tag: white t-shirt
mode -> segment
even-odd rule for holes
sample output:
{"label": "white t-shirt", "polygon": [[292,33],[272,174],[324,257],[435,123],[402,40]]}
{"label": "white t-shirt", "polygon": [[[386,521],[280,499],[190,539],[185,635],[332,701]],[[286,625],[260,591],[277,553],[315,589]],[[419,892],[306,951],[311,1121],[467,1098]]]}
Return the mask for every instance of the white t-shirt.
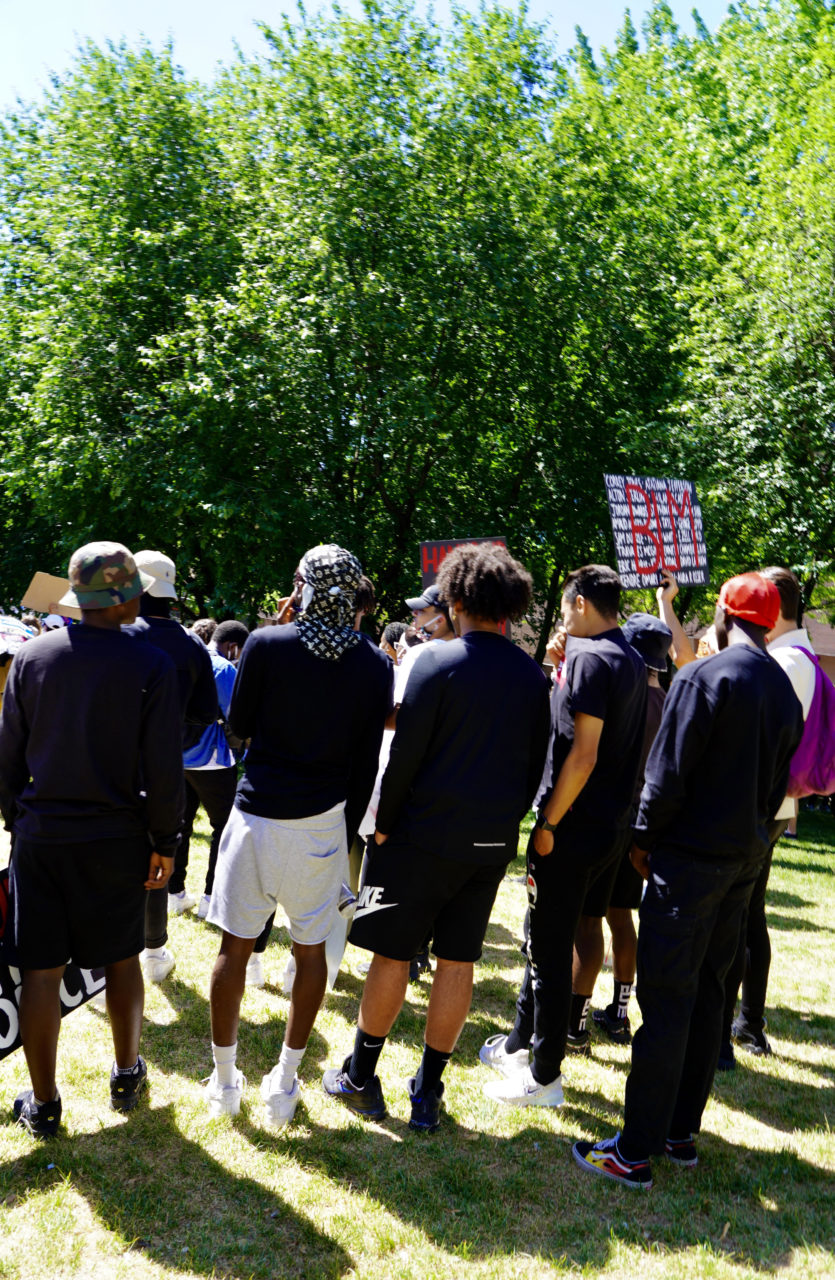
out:
{"label": "white t-shirt", "polygon": [[[779,664],[791,681],[792,687],[801,704],[804,721],[807,717],[812,703],[816,682],[815,665],[804,653],[800,652],[798,645],[812,652],[812,646],[805,628],[797,628],[774,639],[768,645],[768,652]],[[787,795],[774,817],[780,820],[793,817],[797,811],[797,801],[793,798]]]}

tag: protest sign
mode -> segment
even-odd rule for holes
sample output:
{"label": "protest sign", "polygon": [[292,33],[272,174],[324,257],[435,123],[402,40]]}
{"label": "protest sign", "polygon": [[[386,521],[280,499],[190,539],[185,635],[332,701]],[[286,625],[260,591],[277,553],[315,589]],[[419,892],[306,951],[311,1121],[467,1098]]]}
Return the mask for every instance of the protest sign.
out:
{"label": "protest sign", "polygon": [[[8,942],[4,937],[9,905],[8,868],[0,871],[0,969],[0,1060],[19,1047],[21,1043],[19,1025],[19,1000],[21,985],[21,973],[9,954]],[[71,962],[66,967],[60,989],[60,1000],[62,1017],[86,1002],[105,986],[104,968],[82,969]]]}
{"label": "protest sign", "polygon": [[710,581],[701,511],[693,482],[684,480],[605,474],[605,480],[620,578],[625,590],[658,586],[661,569],[672,571],[680,585],[701,585]]}
{"label": "protest sign", "polygon": [[[457,546],[487,543],[507,548],[506,538],[498,537],[451,539],[439,541],[428,541],[419,543],[422,580],[422,586],[424,590],[434,582],[441,564],[448,553]],[[501,634],[510,639],[510,624],[505,620],[500,627]]]}
{"label": "protest sign", "polygon": [[77,606],[57,604],[61,597],[69,591],[69,581],[43,572],[36,572],[33,577],[21,602],[22,607],[46,614],[55,614],[77,620],[81,620],[81,609]]}

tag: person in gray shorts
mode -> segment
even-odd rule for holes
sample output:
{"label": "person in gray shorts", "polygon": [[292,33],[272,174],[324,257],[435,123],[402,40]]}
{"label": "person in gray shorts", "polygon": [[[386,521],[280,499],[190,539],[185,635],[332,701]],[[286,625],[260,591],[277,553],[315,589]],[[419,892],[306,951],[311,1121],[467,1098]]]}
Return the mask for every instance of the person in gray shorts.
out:
{"label": "person in gray shorts", "polygon": [[260,629],[249,636],[242,654],[227,719],[234,734],[250,742],[234,806],[222,836],[208,920],[224,930],[210,990],[214,1070],[206,1088],[210,1114],[238,1114],[246,1081],[236,1066],[238,1022],[247,964],[257,938],[279,904],[289,918],[296,968],[284,1041],[278,1062],[262,1081],[265,1120],[275,1128],[292,1120],[300,1094],[298,1070],[325,991],[327,974],[325,943],[335,919],[341,884],[348,871],[348,850],[371,796],[385,720],[392,708],[393,667],[390,659],[353,630],[355,595],[363,570],[354,555],[338,546],[315,547],[301,559],[302,609],[290,625]]}

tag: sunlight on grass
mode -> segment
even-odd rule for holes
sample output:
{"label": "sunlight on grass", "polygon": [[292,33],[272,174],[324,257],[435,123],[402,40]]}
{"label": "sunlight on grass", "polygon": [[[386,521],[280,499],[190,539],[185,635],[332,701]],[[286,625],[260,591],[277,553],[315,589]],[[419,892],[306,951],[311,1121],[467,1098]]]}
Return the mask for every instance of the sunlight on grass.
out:
{"label": "sunlight on grass", "polygon": [[[361,1280],[586,1276],[736,1280],[777,1273],[791,1279],[835,1275],[833,1102],[835,1007],[831,974],[835,824],[830,817],[803,815],[800,842],[777,852],[769,891],[773,963],[768,1013],[774,1058],[754,1058],[739,1051],[737,1071],[718,1078],[705,1117],[698,1169],[686,1173],[656,1160],[654,1189],[648,1197],[584,1178],[570,1160],[571,1141],[614,1132],[620,1121],[629,1050],[595,1039],[593,1057],[565,1062],[566,1107],[559,1111],[500,1109],[481,1093],[488,1073],[476,1056],[485,1036],[508,1027],[523,966],[518,947],[525,902],[521,861],[509,868],[489,931],[471,1016],[447,1075],[446,1119],[433,1137],[411,1133],[405,1083],[418,1064],[429,983],[414,984],[379,1065],[390,1116],[380,1124],[365,1124],[321,1093],[321,1071],[350,1051],[362,984],[361,953],[349,946],[336,988],[327,998],[302,1066],[303,1098],[292,1128],[277,1133],[263,1127],[258,1089],[280,1048],[288,1001],[279,993],[289,938],[277,928],[266,958],[267,988],[245,992],[238,1059],[249,1082],[240,1119],[206,1117],[200,1082],[211,1070],[207,982],[218,944],[218,932],[190,915],[170,921],[177,968],[165,985],[148,989],[143,1049],[150,1065],[150,1101],[128,1118],[108,1110],[111,1051],[106,1017],[86,1006],[63,1022],[58,1076],[65,1104],[65,1136],[39,1147],[11,1123],[0,1125],[0,1203],[4,1221],[3,1280],[49,1276],[144,1280],[181,1277],[351,1277]],[[29,1083],[20,1052],[0,1062],[3,1106]],[[202,827],[188,885],[201,888],[208,832]],[[598,1006],[611,998],[611,975],[604,971],[594,997]]]}

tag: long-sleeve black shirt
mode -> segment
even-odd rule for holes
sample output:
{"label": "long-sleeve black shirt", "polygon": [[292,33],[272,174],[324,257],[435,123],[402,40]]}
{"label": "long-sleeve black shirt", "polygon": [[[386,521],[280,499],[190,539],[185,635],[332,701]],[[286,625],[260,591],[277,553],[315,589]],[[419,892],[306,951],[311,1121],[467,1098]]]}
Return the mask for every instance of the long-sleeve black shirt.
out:
{"label": "long-sleeve black shirt", "polygon": [[634,831],[638,846],[649,849],[663,843],[698,858],[757,859],[767,849],[767,826],[785,795],[790,761],[803,731],[802,709],[786,675],[768,654],[749,644],[735,644],[715,655],[687,665],[676,677],[666,699],[660,727],[646,764],[645,781]]}
{"label": "long-sleeve black shirt", "polygon": [[206,728],[219,718],[217,691],[211,661],[207,648],[197,636],[189,632],[174,619],[154,616],[139,617],[134,624],[122,628],[125,632],[160,649],[170,657],[176,669],[179,690],[182,722],[182,743],[184,749],[194,746],[199,740]]}
{"label": "long-sleeve black shirt", "polygon": [[178,688],[174,665],[164,653],[125,634],[83,625],[53,631],[22,646],[11,666],[0,717],[0,805],[7,828],[35,842],[76,843],[148,833],[158,854],[173,857],[181,826],[182,766]]}
{"label": "long-sleeve black shirt", "polygon": [[301,642],[295,624],[261,629],[251,634],[243,650],[229,710],[228,722],[236,736],[251,740],[235,804],[242,810],[267,818],[300,818],[322,813],[345,801],[347,838],[352,841],[372,793],[385,720],[392,707],[393,667],[389,658],[373,645],[364,641],[347,650],[337,662],[314,656]]}
{"label": "long-sleeve black shirt", "polygon": [[399,712],[388,766],[382,780],[377,829],[433,853],[454,860],[492,864],[505,863],[516,855],[520,820],[531,805],[541,777],[550,733],[548,682],[535,662],[500,634],[474,630],[462,638],[427,650],[414,665]]}

